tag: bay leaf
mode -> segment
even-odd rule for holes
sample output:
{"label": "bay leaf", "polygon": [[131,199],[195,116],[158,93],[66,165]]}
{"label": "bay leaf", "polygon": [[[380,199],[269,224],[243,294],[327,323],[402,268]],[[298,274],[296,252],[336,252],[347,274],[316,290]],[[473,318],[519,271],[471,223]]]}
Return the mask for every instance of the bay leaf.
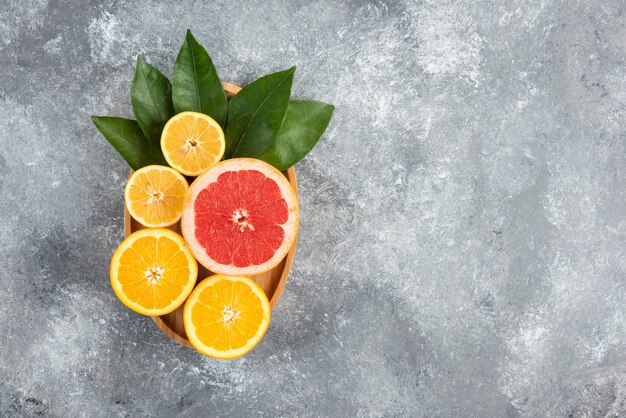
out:
{"label": "bay leaf", "polygon": [[231,99],[228,106],[228,114],[225,132],[226,140],[226,150],[224,158],[243,157],[255,157],[264,151],[272,142],[278,133],[286,112],[289,101],[295,68],[295,66],[287,70],[274,73],[264,76],[242,88],[240,92]]}
{"label": "bay leaf", "polygon": [[295,100],[289,102],[284,120],[277,136],[268,148],[256,157],[269,163],[281,171],[285,171],[303,158],[317,143],[326,129],[329,123],[334,110],[334,106],[321,102],[305,100]]}

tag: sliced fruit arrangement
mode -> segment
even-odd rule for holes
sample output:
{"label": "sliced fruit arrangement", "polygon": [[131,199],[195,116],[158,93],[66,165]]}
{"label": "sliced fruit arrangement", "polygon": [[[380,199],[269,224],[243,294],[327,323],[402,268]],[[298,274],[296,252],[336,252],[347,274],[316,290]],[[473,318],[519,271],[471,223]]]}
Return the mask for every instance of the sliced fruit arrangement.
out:
{"label": "sliced fruit arrangement", "polygon": [[297,198],[293,189],[282,173],[263,161],[249,158],[238,158],[221,162],[204,173],[195,180],[186,196],[181,224],[182,233],[196,259],[209,270],[219,273],[236,275],[261,273],[270,270],[283,259],[293,244],[296,236],[299,215]]}
{"label": "sliced fruit arrangement", "polygon": [[198,351],[208,356],[221,359],[230,359],[242,356],[256,346],[267,330],[270,320],[270,304],[263,290],[253,281],[247,277],[239,276],[229,276],[217,274],[204,279],[193,291],[184,306],[184,327],[190,342]]}
{"label": "sliced fruit arrangement", "polygon": [[182,215],[183,204],[188,185],[187,180],[178,172],[171,168],[157,165],[152,165],[140,169],[132,174],[127,183],[125,190],[125,200],[126,206],[131,216],[145,226],[150,227],[164,227],[172,225],[179,221]]}
{"label": "sliced fruit arrangement", "polygon": [[[183,315],[185,329],[190,342],[199,352],[212,357],[224,359],[239,357],[252,349],[262,338],[270,322],[270,305],[264,291],[247,275],[256,275],[273,269],[283,260],[295,243],[298,231],[299,211],[297,194],[282,173],[302,159],[317,143],[329,124],[334,108],[331,104],[307,100],[290,100],[295,67],[263,76],[244,87],[228,102],[222,83],[207,52],[188,31],[175,63],[172,84],[158,69],[139,56],[131,88],[131,105],[136,120],[103,116],[92,116],[95,126],[134,170],[125,188],[125,202],[128,213],[144,228],[131,234],[119,246],[111,259],[110,278],[114,292],[127,307],[143,315],[160,316],[177,310],[174,315]],[[198,262],[216,274],[204,280],[194,289],[198,273]],[[180,230],[183,236],[169,229]]]}
{"label": "sliced fruit arrangement", "polygon": [[129,308],[138,313],[151,316],[168,314],[180,306],[186,299],[194,287],[197,278],[198,268],[196,261],[181,236],[168,229],[155,228],[141,230],[132,234],[122,242],[113,255],[110,268],[110,278],[113,289],[120,300]]}
{"label": "sliced fruit arrangement", "polygon": [[225,142],[223,130],[218,123],[209,116],[201,113],[186,111],[171,118],[164,127],[161,137],[161,149],[166,160],[171,167],[188,176],[197,176],[221,160],[225,150]]}

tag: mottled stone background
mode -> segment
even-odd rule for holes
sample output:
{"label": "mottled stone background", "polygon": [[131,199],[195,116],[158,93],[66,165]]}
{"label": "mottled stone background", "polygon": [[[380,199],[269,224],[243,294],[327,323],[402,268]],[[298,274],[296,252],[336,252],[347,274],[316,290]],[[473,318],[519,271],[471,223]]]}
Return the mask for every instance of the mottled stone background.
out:
{"label": "mottled stone background", "polygon": [[[111,417],[233,416],[626,417],[626,133],[626,5],[622,0],[366,1],[110,1],[0,0],[0,416]],[[130,312],[115,297],[108,283],[108,260],[122,237],[123,190],[128,167],[90,123],[91,114],[130,116],[129,89],[136,56],[141,54],[169,75],[187,27],[207,47],[223,79],[243,85],[264,74],[297,65],[294,96],[331,102],[338,107],[325,138],[297,168],[300,184],[302,219],[295,267],[263,342],[245,358],[228,362],[215,361],[172,343],[149,319]]]}

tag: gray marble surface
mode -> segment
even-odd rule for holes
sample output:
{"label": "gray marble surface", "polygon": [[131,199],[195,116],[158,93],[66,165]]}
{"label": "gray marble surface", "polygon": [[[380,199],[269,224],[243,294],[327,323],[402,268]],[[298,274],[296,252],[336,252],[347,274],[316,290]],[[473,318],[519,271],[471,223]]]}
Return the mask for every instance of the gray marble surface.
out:
{"label": "gray marble surface", "polygon": [[[626,417],[626,134],[626,6],[623,1],[496,0],[483,2],[438,0],[402,1],[108,1],[0,0],[0,416],[111,417],[233,416]],[[123,190],[128,167],[90,123],[90,114],[130,116],[129,89],[136,55],[141,54],[169,75],[187,27],[207,47],[223,79],[243,85],[263,74],[297,65],[293,95],[335,103],[337,110],[325,138],[298,167],[302,217],[296,263],[265,338],[248,357],[230,362],[214,361],[173,343],[147,318],[128,311],[115,297],[107,281],[110,256],[122,237]]]}

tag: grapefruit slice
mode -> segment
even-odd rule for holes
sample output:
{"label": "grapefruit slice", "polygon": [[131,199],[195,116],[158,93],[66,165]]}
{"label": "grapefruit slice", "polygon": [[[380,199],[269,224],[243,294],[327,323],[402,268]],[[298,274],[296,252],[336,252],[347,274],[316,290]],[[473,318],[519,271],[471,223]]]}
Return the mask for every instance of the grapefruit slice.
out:
{"label": "grapefruit slice", "polygon": [[272,269],[284,258],[294,243],[297,233],[299,214],[297,197],[293,189],[281,172],[263,161],[249,158],[237,158],[220,162],[202,174],[193,182],[185,196],[181,227],[182,233],[193,254],[200,263],[212,272],[233,275],[249,275],[258,274]]}
{"label": "grapefruit slice", "polygon": [[261,288],[253,281],[247,277],[241,276],[235,276],[213,275],[203,280],[193,291],[184,305],[183,316],[185,330],[191,344],[201,353],[211,357],[222,359],[230,359],[242,356],[256,346],[263,336],[269,325],[271,308],[267,297]]}

